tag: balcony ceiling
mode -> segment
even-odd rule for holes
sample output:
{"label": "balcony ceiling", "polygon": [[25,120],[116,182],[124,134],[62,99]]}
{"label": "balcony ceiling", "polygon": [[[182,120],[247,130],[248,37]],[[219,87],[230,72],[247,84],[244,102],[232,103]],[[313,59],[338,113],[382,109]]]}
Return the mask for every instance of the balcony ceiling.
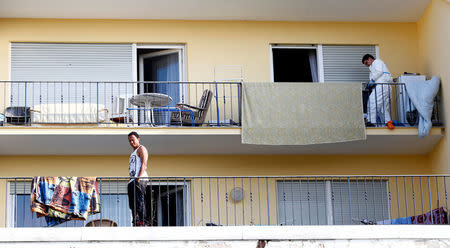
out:
{"label": "balcony ceiling", "polygon": [[[393,131],[384,128],[367,130],[367,140],[362,141],[304,146],[274,146],[246,145],[241,143],[241,130],[236,128],[232,129],[223,128],[197,129],[180,129],[159,128],[155,129],[135,129],[140,135],[143,144],[150,148],[150,155],[187,155],[220,154],[224,155],[241,154],[428,154],[443,136],[441,128],[433,128],[429,136],[422,139],[417,138],[417,128],[398,128]],[[69,128],[65,129],[5,128],[0,128],[0,155],[128,155],[130,151],[127,135],[132,129],[117,129],[113,128],[103,129],[83,129]]]}
{"label": "balcony ceiling", "polygon": [[48,18],[93,19],[170,19],[193,20],[255,20],[262,21],[266,20],[283,21],[345,21],[368,22],[416,22],[424,12],[431,0],[302,0],[230,0],[226,1],[218,0],[166,0],[162,1],[152,0],[82,0],[72,1],[50,0],[0,0],[0,18]]}

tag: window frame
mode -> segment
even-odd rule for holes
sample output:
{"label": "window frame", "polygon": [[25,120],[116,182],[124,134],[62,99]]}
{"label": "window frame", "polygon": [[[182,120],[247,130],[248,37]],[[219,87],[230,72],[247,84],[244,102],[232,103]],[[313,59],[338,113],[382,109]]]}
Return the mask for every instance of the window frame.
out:
{"label": "window frame", "polygon": [[[289,183],[298,182],[307,183],[324,182],[325,198],[325,202],[322,203],[327,208],[325,209],[326,215],[326,225],[339,225],[335,223],[335,209],[334,204],[332,199],[333,195],[332,184],[338,182],[344,183],[348,183],[348,181],[343,179],[333,180],[333,178],[329,179],[322,179],[315,181],[314,178],[306,179],[308,178],[294,178],[290,179],[277,179],[275,184],[276,186],[275,190],[276,196],[276,206],[277,224],[279,225],[284,221],[281,221],[281,214],[280,210],[282,203],[279,202],[279,189],[280,183]],[[390,183],[389,179],[380,178],[380,179],[375,180],[385,185],[386,191],[385,202],[382,202],[383,206],[387,208],[387,215],[384,219],[392,219],[391,208],[391,201],[389,198],[389,193]],[[365,179],[353,179],[349,181],[351,182],[364,183]],[[352,213],[352,217],[355,217]],[[376,221],[381,221],[380,219]],[[283,214],[286,216],[286,213]]]}
{"label": "window frame", "polygon": [[[10,180],[7,183],[6,189],[8,194],[7,197],[6,210],[7,216],[6,221],[7,227],[17,227],[15,222],[17,221],[16,215],[21,213],[16,213],[17,195],[30,195],[31,181],[26,179],[22,181]],[[184,204],[186,209],[186,215],[184,218],[185,222],[185,226],[191,226],[192,222],[191,217],[192,212],[191,203],[192,202],[191,195],[191,181],[179,182],[181,181],[163,181],[149,180],[148,186],[180,186],[179,189],[183,188],[185,200]],[[99,181],[99,191],[100,197],[101,205],[106,200],[108,200],[111,195],[123,195],[128,196],[127,192],[115,192],[113,191],[109,192],[109,189],[104,191],[101,189],[106,187],[107,183],[124,183],[124,188],[128,184],[128,180],[121,180],[117,181],[114,179],[108,180],[103,179]],[[15,191],[13,184],[22,184]],[[97,213],[99,219],[102,213]],[[131,210],[127,207],[127,209],[131,215]],[[130,217],[130,225],[131,227],[132,221]],[[101,182],[103,186],[100,186],[100,182]],[[18,191],[19,189],[23,189],[23,193],[22,190]],[[126,205],[128,206],[128,201]],[[85,221],[86,224],[88,221]],[[26,206],[25,209],[26,212]]]}
{"label": "window frame", "polygon": [[[323,58],[323,45],[332,45],[330,44],[316,44],[304,45],[306,44],[300,45],[302,44],[296,45],[288,44],[284,45],[280,44],[275,44],[275,43],[269,45],[270,63],[270,82],[275,82],[274,79],[274,68],[273,53],[273,49],[315,49],[316,51],[316,55],[318,79],[318,83],[323,83],[325,82]],[[371,46],[375,46],[375,57],[378,58],[380,57],[379,45],[374,44],[376,45],[369,45]],[[349,46],[360,45],[364,45],[362,44],[343,44],[343,46],[347,45]]]}
{"label": "window frame", "polygon": [[270,70],[271,82],[275,82],[274,79],[274,64],[273,53],[273,49],[301,49],[316,50],[317,71],[318,75],[319,82],[323,82],[323,68],[322,53],[322,49],[321,45],[313,45],[315,44],[307,45],[288,45],[270,44],[269,48],[270,58]]}

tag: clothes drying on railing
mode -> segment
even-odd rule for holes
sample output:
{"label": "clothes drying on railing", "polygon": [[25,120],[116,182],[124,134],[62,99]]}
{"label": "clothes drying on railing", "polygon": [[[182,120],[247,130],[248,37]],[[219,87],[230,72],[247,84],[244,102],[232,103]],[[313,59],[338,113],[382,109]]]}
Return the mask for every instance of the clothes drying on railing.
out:
{"label": "clothes drying on railing", "polygon": [[391,225],[400,224],[448,224],[447,212],[445,211],[443,207],[440,207],[429,212],[419,215],[399,218],[380,221],[377,222],[377,224],[382,225],[386,225],[393,224]]}
{"label": "clothes drying on railing", "polygon": [[36,213],[38,218],[39,217],[45,216],[47,224],[47,226],[54,226],[69,220],[86,220],[88,215],[98,213],[100,212],[100,207],[98,185],[95,177],[34,177],[32,182],[31,201],[31,211]]}
{"label": "clothes drying on railing", "polygon": [[440,79],[435,76],[429,80],[421,82],[412,81],[408,81],[408,79],[402,80],[405,84],[407,93],[410,99],[414,106],[417,110],[419,114],[419,122],[418,127],[419,137],[421,138],[427,135],[431,129],[432,125],[431,119],[434,105],[434,100],[439,90]]}

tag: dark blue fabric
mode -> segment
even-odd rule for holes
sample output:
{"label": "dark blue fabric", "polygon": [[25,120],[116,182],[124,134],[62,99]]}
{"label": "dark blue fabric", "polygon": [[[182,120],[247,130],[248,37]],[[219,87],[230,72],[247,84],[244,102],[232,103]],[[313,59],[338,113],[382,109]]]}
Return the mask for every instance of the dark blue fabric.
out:
{"label": "dark blue fabric", "polygon": [[[173,54],[156,57],[152,59],[152,73],[154,78],[152,80],[156,81],[169,82],[175,82],[179,81],[179,69],[178,52]],[[180,85],[176,83],[162,83],[156,85],[156,92],[165,94],[170,96],[173,101],[168,105],[163,107],[175,107],[176,104],[180,102]],[[168,124],[170,119],[170,112],[162,112],[155,115],[156,123],[159,124]]]}

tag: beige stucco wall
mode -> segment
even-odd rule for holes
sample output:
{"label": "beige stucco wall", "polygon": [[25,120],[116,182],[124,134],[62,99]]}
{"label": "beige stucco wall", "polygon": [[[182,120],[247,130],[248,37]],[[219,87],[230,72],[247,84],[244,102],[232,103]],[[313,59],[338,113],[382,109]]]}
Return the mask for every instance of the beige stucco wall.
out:
{"label": "beige stucco wall", "polygon": [[[331,155],[232,155],[224,156],[202,155],[180,156],[150,156],[150,162],[149,176],[232,176],[271,175],[378,175],[401,174],[426,174],[431,172],[426,155],[400,155],[396,156],[388,155],[343,155],[339,156]],[[0,166],[1,176],[35,176],[39,175],[54,176],[66,175],[71,176],[127,176],[128,157],[124,156],[0,156]]]}
{"label": "beige stucco wall", "polygon": [[[421,71],[429,76],[439,76],[441,79],[441,85],[443,108],[442,112],[447,120],[450,113],[449,101],[450,93],[450,63],[448,58],[450,57],[450,34],[449,30],[450,20],[450,5],[447,1],[439,0],[433,0],[417,24],[419,37],[419,64]],[[433,172],[438,173],[450,173],[450,167],[448,155],[450,151],[449,140],[449,136],[446,134],[439,144],[434,150],[430,156],[430,162],[433,168]],[[448,122],[445,127],[448,128]]]}
{"label": "beige stucco wall", "polygon": [[352,23],[261,22],[239,21],[162,21],[140,20],[73,20],[51,19],[0,19],[0,80],[9,80],[9,42],[88,42],[155,43],[159,44],[174,43],[186,44],[187,52],[187,75],[189,81],[214,81],[214,67],[222,65],[242,65],[245,81],[270,81],[270,68],[269,45],[274,43],[293,44],[368,44],[379,45],[381,56],[388,64],[393,74],[399,74],[406,70],[413,71],[418,70],[417,57],[417,29],[415,23]]}

